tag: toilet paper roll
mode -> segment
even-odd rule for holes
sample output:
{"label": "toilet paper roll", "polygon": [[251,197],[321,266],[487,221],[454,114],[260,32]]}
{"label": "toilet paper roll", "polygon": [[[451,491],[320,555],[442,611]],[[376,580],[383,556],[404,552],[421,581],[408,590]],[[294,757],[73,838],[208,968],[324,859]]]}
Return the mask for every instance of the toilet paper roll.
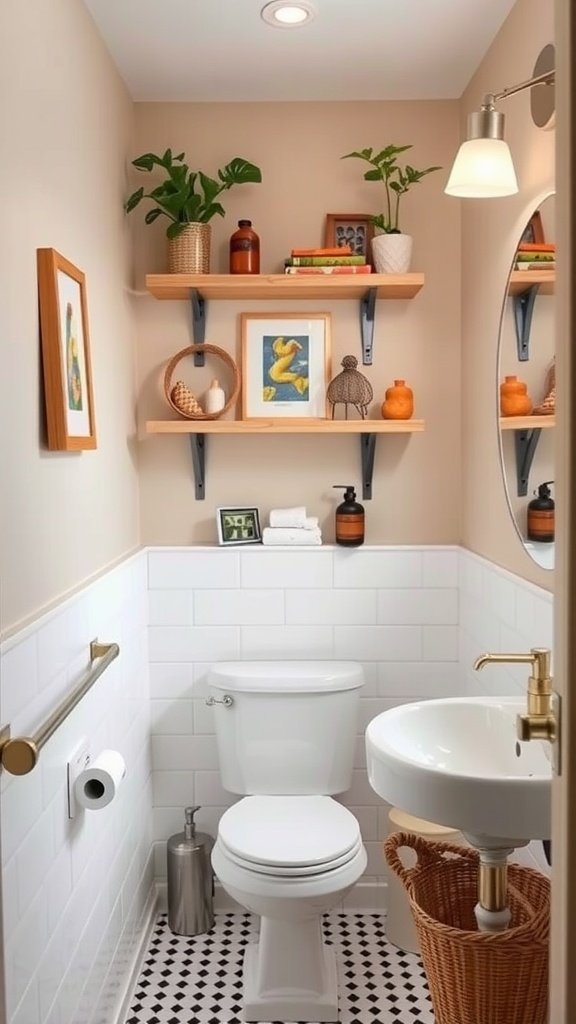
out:
{"label": "toilet paper roll", "polygon": [[91,764],[79,774],[74,784],[74,794],[77,804],[85,809],[98,810],[107,806],[115,797],[119,787],[126,773],[126,766],[122,755],[114,750],[108,749],[101,752]]}

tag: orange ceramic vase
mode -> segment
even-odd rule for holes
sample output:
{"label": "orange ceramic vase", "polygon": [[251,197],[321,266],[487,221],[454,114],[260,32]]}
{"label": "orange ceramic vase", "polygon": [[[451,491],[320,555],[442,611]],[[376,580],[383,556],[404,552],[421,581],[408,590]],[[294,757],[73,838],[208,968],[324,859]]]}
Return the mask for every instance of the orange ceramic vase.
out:
{"label": "orange ceramic vase", "polygon": [[404,420],[412,418],[414,405],[412,389],[406,385],[404,380],[400,379],[394,381],[394,386],[387,389],[385,395],[385,400],[381,407],[381,412],[384,419]]}
{"label": "orange ceramic vase", "polygon": [[500,386],[500,411],[502,416],[526,416],[532,413],[532,402],[527,393],[527,385],[521,381],[514,375],[508,375]]}

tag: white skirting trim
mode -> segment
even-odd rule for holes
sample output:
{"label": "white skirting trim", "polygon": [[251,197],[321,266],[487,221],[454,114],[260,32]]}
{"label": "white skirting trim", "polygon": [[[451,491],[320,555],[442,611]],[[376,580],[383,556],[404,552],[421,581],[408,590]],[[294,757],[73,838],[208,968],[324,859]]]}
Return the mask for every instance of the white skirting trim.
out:
{"label": "white skirting trim", "polygon": [[157,918],[159,897],[157,883],[153,883],[142,914],[142,925],[140,931],[140,938],[135,951],[131,970],[127,976],[124,993],[121,999],[119,1010],[116,1020],[116,1024],[124,1024],[140,974],[143,962]]}
{"label": "white skirting trim", "polygon": [[[340,905],[335,907],[335,912],[340,908],[348,912],[360,911],[364,913],[386,913],[386,894],[387,886],[385,882],[359,882]],[[242,912],[243,908],[223,889],[221,885],[217,882],[215,886],[214,909],[218,911]],[[157,880],[156,884],[158,897],[157,912],[167,912],[167,884],[165,880]]]}

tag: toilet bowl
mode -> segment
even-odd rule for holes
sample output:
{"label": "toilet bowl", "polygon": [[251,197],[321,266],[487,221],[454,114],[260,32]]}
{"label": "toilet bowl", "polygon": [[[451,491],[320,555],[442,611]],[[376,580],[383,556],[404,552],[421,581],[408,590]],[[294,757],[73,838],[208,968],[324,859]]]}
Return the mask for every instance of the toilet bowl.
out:
{"label": "toilet bowl", "polygon": [[291,1020],[338,1021],[337,979],[334,953],[323,944],[321,915],[339,902],[359,879],[365,869],[367,860],[357,820],[347,809],[327,796],[307,796],[248,796],[233,806],[222,816],[212,858],[215,873],[226,891],[243,906],[261,917],[259,942],[248,947],[244,967],[244,1020],[249,1021]]}
{"label": "toilet bowl", "polygon": [[214,708],[220,775],[224,788],[243,797],[223,814],[211,857],[215,875],[225,889],[238,903],[261,918],[259,942],[248,945],[243,970],[244,1021],[338,1021],[338,989],[334,951],[323,943],[321,915],[339,903],[360,878],[368,863],[356,817],[332,796],[349,788],[352,775],[359,691],[364,682],[361,665],[350,662],[287,662],[223,663],[213,666],[209,674],[210,703]]}

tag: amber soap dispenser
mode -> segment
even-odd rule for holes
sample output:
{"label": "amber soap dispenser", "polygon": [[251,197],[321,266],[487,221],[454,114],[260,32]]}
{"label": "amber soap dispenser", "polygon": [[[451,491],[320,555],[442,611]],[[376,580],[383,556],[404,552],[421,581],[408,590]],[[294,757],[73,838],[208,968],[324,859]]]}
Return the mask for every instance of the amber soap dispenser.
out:
{"label": "amber soap dispenser", "polygon": [[356,494],[352,485],[332,485],[336,488],[341,488],[345,489],[344,500],[336,507],[335,518],[335,537],[336,543],[342,546],[360,546],[364,543],[365,523],[365,516],[364,507],[356,501]]}

